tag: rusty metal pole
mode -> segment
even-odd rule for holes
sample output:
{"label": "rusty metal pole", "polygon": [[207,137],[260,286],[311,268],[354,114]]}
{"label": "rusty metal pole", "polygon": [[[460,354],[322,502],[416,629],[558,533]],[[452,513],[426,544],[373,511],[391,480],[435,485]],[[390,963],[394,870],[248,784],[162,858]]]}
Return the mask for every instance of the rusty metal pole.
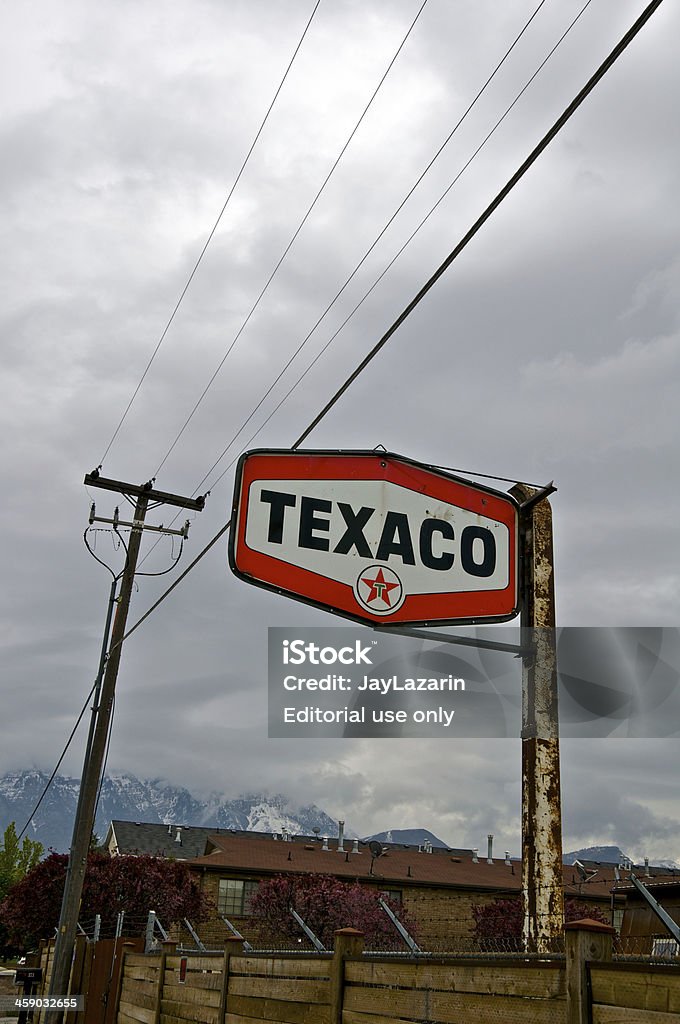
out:
{"label": "rusty metal pole", "polygon": [[[560,768],[555,620],[553,540],[551,506],[546,498],[524,511],[521,519],[520,540],[523,569],[522,631],[523,641],[535,644],[535,653],[523,660],[522,725],[522,866],[523,932],[524,948],[529,952],[549,952],[554,949],[554,941],[564,935],[564,924]],[[529,500],[536,492],[523,485],[518,485],[511,491],[520,502]]]}

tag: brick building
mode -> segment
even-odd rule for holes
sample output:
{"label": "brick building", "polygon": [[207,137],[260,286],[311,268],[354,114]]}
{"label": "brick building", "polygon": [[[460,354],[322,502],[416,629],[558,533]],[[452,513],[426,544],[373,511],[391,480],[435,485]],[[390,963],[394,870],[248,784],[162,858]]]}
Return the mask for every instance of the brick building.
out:
{"label": "brick building", "polygon": [[[367,845],[355,840],[324,842],[316,837],[291,837],[287,840],[253,833],[210,835],[205,855],[189,861],[190,868],[200,876],[201,886],[218,908],[214,920],[201,925],[201,936],[211,944],[218,944],[230,933],[220,917],[225,916],[248,940],[257,940],[255,921],[249,913],[249,898],[261,880],[283,874],[327,874],[348,882],[356,881],[387,894],[394,903],[403,906],[417,924],[419,944],[426,950],[462,949],[471,939],[474,922],[471,908],[501,898],[521,898],[521,863],[516,860],[480,857],[470,850],[438,849],[386,844],[381,855],[375,858]],[[596,906],[609,916],[614,865],[600,865],[586,882],[574,867],[564,865],[565,896]]]}

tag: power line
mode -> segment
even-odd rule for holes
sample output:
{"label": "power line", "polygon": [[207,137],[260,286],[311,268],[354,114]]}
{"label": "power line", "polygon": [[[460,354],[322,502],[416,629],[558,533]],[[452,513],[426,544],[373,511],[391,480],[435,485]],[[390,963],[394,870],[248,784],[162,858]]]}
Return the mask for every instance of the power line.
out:
{"label": "power line", "polygon": [[[263,396],[236,432],[194,490],[194,496],[206,482],[247,425],[261,407],[297,356],[302,350],[380,240],[403,207],[455,134],[524,34],[546,1],[541,0],[520,31],[468,106],[364,255],[329,304],[291,356]],[[384,270],[328,341],[246,443],[246,448],[268,423],[309,372],[375,288],[399,257],[459,178],[496,130],[574,25],[591,1],[587,1],[583,7],[514,100],[494,126],[435,205],[430,210]],[[238,454],[211,484],[211,489],[215,487],[238,459]],[[144,558],[149,557],[158,540]]]}
{"label": "power line", "polygon": [[463,237],[380,339],[349,376],[294,443],[293,448],[300,446],[318,424],[328,413],[356,379],[371,362],[468,244],[497,208],[510,193],[614,63],[663,0],[652,0],[641,16],[596,71],[520,166]]}
{"label": "power line", "polygon": [[[497,208],[517,184],[625,50],[663,1],[651,0],[642,13],[539,142],[520,166],[463,237],[381,338],[344,382],[291,447],[297,449],[366,367],[378,353]],[[184,571],[144,614],[121,638],[121,643],[135,631],[169,595],[227,531],[232,523],[228,520]]]}
{"label": "power line", "polygon": [[88,694],[84,704],[74,726],[51,775],[44,787],[42,793],[17,838],[20,840],[28,828],[44,799],[55,777],[73,739],[87,708],[89,702],[94,693],[98,680],[96,680]]}
{"label": "power line", "polygon": [[250,158],[290,71],[307,33],[321,1],[317,0],[315,5],[271,102],[213,226],[208,236],[169,318],[135,389],[99,462],[103,463],[113,444],[139,392],[151,366],[162,344],[198,269]]}
{"label": "power line", "polygon": [[[246,443],[246,448],[269,422],[299,385],[368,298],[432,215],[506,118],[583,14],[593,0],[587,1],[510,104],[447,187],[434,205],[429,210],[373,283],[305,369]],[[202,486],[232,446],[244,428],[262,406],[269,395],[314,332],[321,321],[359,268],[360,263],[333,301],[288,361],[270,387],[218,457],[199,484],[196,491]],[[213,489],[233,465],[238,455],[210,485]],[[539,11],[538,7],[533,16]]]}
{"label": "power line", "polygon": [[225,363],[227,359],[256,310],[287,255],[308,219],[355,135],[369,110],[410,35],[428,1],[423,0],[414,18],[360,116],[323,182],[247,315],[185,421],[174,439],[155,472],[154,476],[158,476],[162,468],[179,441]]}
{"label": "power line", "polygon": [[[302,350],[353,279],[370,254],[393,222],[467,117],[510,55],[546,2],[541,0],[484,83],[425,167],[354,269],[294,352],[285,364],[275,379],[198,484],[193,493],[196,494],[219,464],[247,425],[260,409],[297,356]],[[367,293],[309,365],[303,373],[249,440],[247,444],[262,430],[300,383],[375,287],[403,251],[404,246]],[[216,486],[237,459],[233,459],[210,487]],[[426,217],[406,242],[409,243],[425,222]],[[160,541],[159,538],[142,561],[146,560]],[[498,127],[499,121],[490,134]],[[554,52],[555,46],[548,56]],[[511,108],[507,109],[505,117]]]}

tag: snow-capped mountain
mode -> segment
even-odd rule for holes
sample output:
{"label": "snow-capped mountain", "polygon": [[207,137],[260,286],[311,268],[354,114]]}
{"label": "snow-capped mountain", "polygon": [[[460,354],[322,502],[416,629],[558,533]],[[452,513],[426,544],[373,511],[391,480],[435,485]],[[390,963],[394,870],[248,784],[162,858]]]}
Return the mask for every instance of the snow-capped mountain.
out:
{"label": "snow-capped mountain", "polygon": [[[623,864],[632,860],[617,846],[593,846],[595,847],[584,848],[564,854],[563,859],[564,864],[573,864],[576,859],[582,862],[587,861],[610,864]],[[673,860],[658,860],[650,859],[650,867],[665,868],[676,870],[680,868],[677,862]]]}
{"label": "snow-capped mountain", "polygon": [[[186,789],[170,785],[162,780],[141,780],[131,775],[106,776],[103,783],[94,830],[102,840],[112,819],[240,829],[267,832],[281,832],[284,828],[293,834],[311,834],[317,827],[322,835],[337,836],[338,823],[315,805],[300,807],[283,795],[248,794],[228,801],[217,793],[205,800],[199,800]],[[26,834],[49,848],[62,852],[69,850],[79,788],[78,780],[56,775]],[[33,770],[12,772],[0,777],[0,835],[13,820],[20,832],[37,803],[49,778],[46,773]]]}
{"label": "snow-capped mountain", "polygon": [[428,841],[432,843],[433,847],[448,849],[448,844],[445,843],[432,833],[425,829],[393,829],[366,837],[363,841],[368,842],[372,840],[388,844],[401,844],[417,846],[423,845]]}

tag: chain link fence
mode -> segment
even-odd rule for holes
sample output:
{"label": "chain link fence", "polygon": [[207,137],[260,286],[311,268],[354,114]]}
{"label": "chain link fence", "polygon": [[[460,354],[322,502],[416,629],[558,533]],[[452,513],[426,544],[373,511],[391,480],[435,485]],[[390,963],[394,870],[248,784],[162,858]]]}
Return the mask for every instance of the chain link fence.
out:
{"label": "chain link fence", "polygon": [[[158,953],[164,940],[175,943],[179,952],[186,955],[223,952],[226,941],[231,937],[241,937],[236,928],[214,918],[201,922],[192,922],[187,919],[177,922],[164,921],[162,915],[150,910],[147,914],[92,915],[79,921],[77,930],[89,940],[121,938],[144,938],[146,953]],[[375,959],[391,957],[418,958],[472,958],[563,959],[565,955],[565,943],[563,935],[541,947],[540,952],[526,952],[518,938],[476,938],[472,935],[442,935],[439,939],[418,939],[412,948],[395,932],[394,940],[375,945],[367,943],[364,955]],[[665,932],[646,936],[615,936],[613,951],[614,961],[634,961],[665,964],[680,964],[680,945]],[[244,942],[245,952],[304,956],[332,954],[332,948],[318,949],[305,934],[298,938],[282,937],[276,940],[270,936],[264,937],[251,930]]]}

